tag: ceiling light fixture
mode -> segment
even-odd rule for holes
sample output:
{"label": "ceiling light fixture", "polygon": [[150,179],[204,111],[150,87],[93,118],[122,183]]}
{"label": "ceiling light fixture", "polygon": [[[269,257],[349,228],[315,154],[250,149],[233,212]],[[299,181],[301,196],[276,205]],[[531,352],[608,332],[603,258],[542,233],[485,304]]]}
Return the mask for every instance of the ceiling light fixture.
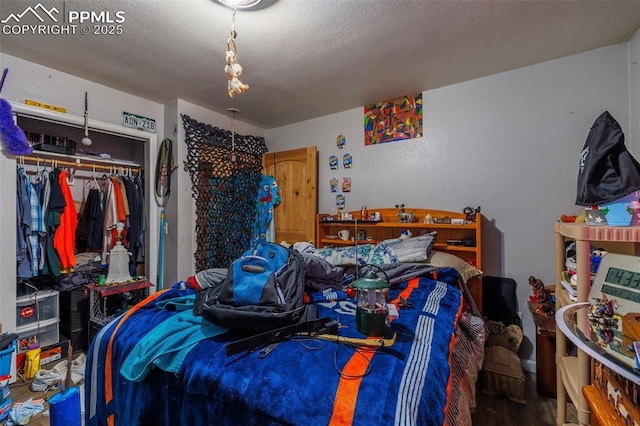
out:
{"label": "ceiling light fixture", "polygon": [[226,110],[230,113],[231,117],[231,126],[232,146],[231,161],[236,163],[235,146],[235,113],[239,112],[239,109],[235,108],[229,108]]}
{"label": "ceiling light fixture", "polygon": [[249,9],[254,7],[258,5],[263,0],[217,0],[222,4],[226,6],[231,8],[244,9]]}
{"label": "ceiling light fixture", "polygon": [[[232,24],[230,36],[227,42],[226,61],[225,72],[228,78],[228,94],[232,99],[235,93],[240,94],[249,88],[249,84],[245,84],[238,78],[242,75],[243,69],[238,62],[238,56],[235,41],[237,34],[235,30],[236,14],[236,4],[244,2],[246,3],[250,0],[220,0],[226,4],[229,2],[233,3],[232,10]],[[252,0],[249,2],[257,4],[256,0]]]}

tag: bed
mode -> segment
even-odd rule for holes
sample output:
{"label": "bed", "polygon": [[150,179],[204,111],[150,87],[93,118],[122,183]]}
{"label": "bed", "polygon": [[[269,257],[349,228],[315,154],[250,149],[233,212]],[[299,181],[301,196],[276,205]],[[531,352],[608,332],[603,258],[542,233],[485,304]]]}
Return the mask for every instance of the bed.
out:
{"label": "bed", "polygon": [[[355,348],[344,343],[296,335],[281,342],[266,356],[260,357],[260,349],[227,356],[225,347],[243,337],[231,332],[219,333],[200,317],[194,317],[188,306],[196,291],[179,282],[169,289],[154,294],[102,328],[94,338],[89,350],[85,382],[85,425],[148,425],[374,425],[471,425],[471,414],[475,406],[475,385],[484,354],[485,329],[458,269],[448,266],[432,266],[428,261],[419,264],[397,263],[384,265],[391,281],[390,298],[400,314],[390,322],[396,337],[392,345],[375,348]],[[322,292],[316,285],[317,292],[312,299],[320,317],[339,322],[338,334],[343,338],[363,338],[355,329],[355,303],[342,292],[326,286]],[[161,351],[141,347],[140,343],[153,333],[160,334]],[[177,328],[165,327],[173,321]],[[170,352],[166,357],[156,354]]]}

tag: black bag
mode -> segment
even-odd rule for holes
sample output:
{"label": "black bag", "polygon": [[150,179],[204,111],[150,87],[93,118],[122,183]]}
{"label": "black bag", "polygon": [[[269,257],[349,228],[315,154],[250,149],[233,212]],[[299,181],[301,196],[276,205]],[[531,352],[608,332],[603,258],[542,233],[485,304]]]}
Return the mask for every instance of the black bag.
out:
{"label": "black bag", "polygon": [[483,315],[489,320],[498,321],[503,322],[505,326],[515,324],[522,328],[521,320],[518,314],[517,286],[516,281],[510,278],[490,276],[483,276],[482,281],[482,289]]}
{"label": "black bag", "polygon": [[304,304],[305,272],[305,262],[298,252],[273,243],[260,243],[256,248],[247,252],[231,264],[226,278],[218,285],[199,291],[195,300],[194,314],[199,315],[216,324],[244,334],[257,334],[316,318],[315,307]]}
{"label": "black bag", "polygon": [[606,110],[596,120],[592,126],[580,156],[580,166],[577,183],[577,190],[576,205],[591,206],[612,202],[640,189],[640,165],[627,150],[624,143],[624,135],[619,124]]}

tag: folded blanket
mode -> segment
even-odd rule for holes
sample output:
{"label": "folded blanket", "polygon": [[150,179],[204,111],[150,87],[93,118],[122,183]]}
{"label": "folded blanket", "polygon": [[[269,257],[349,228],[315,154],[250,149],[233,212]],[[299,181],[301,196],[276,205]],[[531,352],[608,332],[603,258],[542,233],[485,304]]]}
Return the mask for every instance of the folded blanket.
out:
{"label": "folded blanket", "polygon": [[212,323],[200,316],[193,316],[193,302],[195,295],[165,300],[155,306],[159,307],[170,306],[177,307],[180,313],[166,319],[154,328],[139,341],[130,352],[122,366],[120,372],[127,379],[133,381],[142,381],[151,369],[155,366],[165,371],[175,373],[179,371],[186,356],[200,341],[224,333],[227,329]]}

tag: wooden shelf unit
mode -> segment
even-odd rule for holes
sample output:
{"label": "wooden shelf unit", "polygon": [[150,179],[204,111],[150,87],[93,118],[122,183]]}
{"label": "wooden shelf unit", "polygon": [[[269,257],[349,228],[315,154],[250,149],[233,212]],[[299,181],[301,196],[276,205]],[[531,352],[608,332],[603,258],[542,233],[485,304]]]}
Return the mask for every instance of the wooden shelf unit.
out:
{"label": "wooden shelf unit", "polygon": [[[357,238],[357,230],[362,230],[371,240],[359,240],[357,244],[376,244],[388,239],[398,238],[403,230],[409,230],[415,237],[421,233],[436,231],[438,234],[433,249],[451,253],[471,263],[479,269],[482,269],[481,243],[481,214],[477,213],[475,222],[458,225],[449,223],[443,224],[438,223],[428,224],[424,223],[424,218],[430,213],[433,219],[445,218],[454,219],[464,219],[466,214],[460,213],[436,210],[420,209],[404,209],[408,213],[414,213],[418,223],[398,223],[397,210],[392,208],[369,209],[369,213],[376,212],[381,212],[381,221],[368,221],[360,220],[360,211],[350,212],[356,220],[345,221],[337,220],[323,220],[332,216],[328,214],[318,214],[316,222],[316,247],[331,246],[346,246],[353,245],[355,241],[338,239],[337,235],[340,230],[347,229],[351,237]],[[459,245],[448,245],[446,240],[461,240],[465,238],[472,238],[476,240],[475,246],[471,247]],[[336,238],[327,238],[332,235]]]}
{"label": "wooden shelf unit", "polygon": [[[638,256],[640,252],[640,227],[626,227],[586,226],[585,224],[556,222],[554,226],[555,238],[555,260],[556,310],[570,303],[568,292],[561,284],[562,272],[566,270],[565,245],[567,241],[576,241],[576,268],[578,280],[577,302],[587,302],[591,283],[590,259],[591,245],[611,252]],[[566,413],[567,393],[577,409],[579,425],[590,425],[590,411],[589,406],[582,392],[583,387],[591,384],[591,358],[581,350],[577,349],[577,356],[570,356],[567,345],[567,338],[561,333],[557,333],[556,339],[557,395],[557,412],[556,423],[562,426],[566,421]],[[587,323],[586,317],[577,323]]]}
{"label": "wooden shelf unit", "polygon": [[[433,219],[465,219],[466,215],[462,213],[438,210],[405,208],[405,212],[414,214],[417,219],[416,223],[403,223],[398,221],[396,208],[377,208],[368,210],[370,215],[379,211],[381,215],[381,221],[371,221],[361,220],[361,211],[349,212],[355,220],[324,220],[333,217],[329,214],[316,214],[316,237],[315,246],[319,248],[327,246],[337,247],[354,245],[355,241],[338,239],[337,235],[340,230],[349,230],[350,237],[357,238],[357,231],[364,231],[365,240],[357,240],[358,244],[377,244],[388,239],[398,238],[403,230],[409,230],[414,237],[427,232],[437,231],[437,236],[433,249],[449,253],[469,263],[482,271],[482,234],[481,229],[482,217],[480,213],[476,213],[475,222],[462,224],[440,223],[424,224],[425,217],[430,214]],[[480,277],[473,277],[467,283],[470,292],[479,309],[482,310],[482,281]],[[475,239],[475,246],[449,245],[447,240],[461,240],[465,238]],[[372,240],[366,240],[367,236]],[[327,238],[331,236],[336,238]]]}

